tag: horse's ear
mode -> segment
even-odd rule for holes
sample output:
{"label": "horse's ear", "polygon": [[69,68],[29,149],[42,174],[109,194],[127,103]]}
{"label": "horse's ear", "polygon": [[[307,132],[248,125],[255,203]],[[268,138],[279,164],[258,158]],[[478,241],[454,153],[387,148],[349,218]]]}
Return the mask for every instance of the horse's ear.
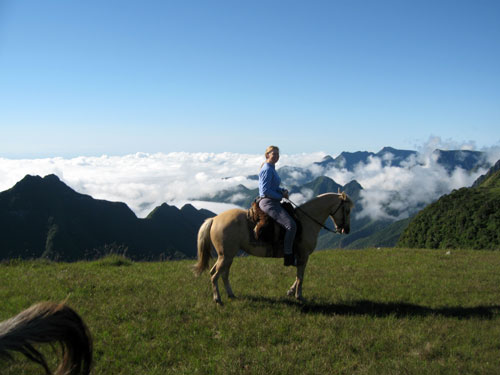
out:
{"label": "horse's ear", "polygon": [[345,201],[347,200],[347,196],[345,192],[342,192],[341,195],[341,199]]}
{"label": "horse's ear", "polygon": [[338,189],[338,194],[341,194],[341,190],[339,186]]}

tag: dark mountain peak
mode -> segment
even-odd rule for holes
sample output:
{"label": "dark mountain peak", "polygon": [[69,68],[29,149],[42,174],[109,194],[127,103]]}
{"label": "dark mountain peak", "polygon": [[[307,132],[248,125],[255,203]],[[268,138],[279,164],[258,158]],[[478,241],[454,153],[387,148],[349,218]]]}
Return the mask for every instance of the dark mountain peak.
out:
{"label": "dark mountain peak", "polygon": [[176,206],[170,205],[164,202],[165,203],[163,203],[159,206],[158,207],[159,209],[164,210],[172,210],[170,209],[178,210],[178,208]]}
{"label": "dark mountain peak", "polygon": [[79,194],[59,179],[59,177],[53,174],[51,174],[44,177],[43,178],[37,175],[27,175],[13,186],[8,192],[22,198],[35,197],[35,196],[48,198],[46,197],[63,196],[73,196]]}
{"label": "dark mountain peak", "polygon": [[313,164],[326,165],[330,163],[332,163],[336,160],[330,155],[325,155],[320,162],[317,162]]}
{"label": "dark mountain peak", "polygon": [[358,201],[360,196],[360,192],[364,189],[363,188],[356,180],[352,180],[343,187],[343,191],[345,191],[354,202]]}
{"label": "dark mountain peak", "polygon": [[199,213],[207,217],[207,218],[210,217],[216,216],[217,215],[213,212],[207,209],[203,209],[203,208],[199,210]]}
{"label": "dark mountain peak", "polygon": [[326,176],[320,176],[315,179],[309,183],[305,184],[303,187],[307,188],[312,190],[315,196],[329,192],[337,192],[339,188],[343,187],[337,183],[332,179]]}
{"label": "dark mountain peak", "polygon": [[41,176],[37,175],[30,175],[28,174],[15,185],[24,185],[22,186],[33,184],[61,184],[65,185],[59,178],[57,175],[53,174],[46,175],[46,176],[42,178]]}
{"label": "dark mountain peak", "polygon": [[363,188],[361,184],[356,180],[353,180],[351,181],[345,185],[344,184],[344,189],[354,189],[362,190]]}
{"label": "dark mountain peak", "polygon": [[205,209],[199,209],[199,210],[190,204],[185,204],[181,209],[180,211],[183,215],[188,216],[197,216],[210,217],[215,216],[215,213]]}
{"label": "dark mountain peak", "polygon": [[350,152],[344,151],[338,156],[341,157],[359,157],[359,158],[363,157],[367,157],[371,155],[374,155],[373,152],[364,151],[360,151]]}
{"label": "dark mountain peak", "polygon": [[315,165],[318,165],[322,167],[329,167],[330,165],[334,165],[336,164],[335,159],[331,156],[329,155],[324,156],[321,161],[312,163]]}
{"label": "dark mountain peak", "polygon": [[216,216],[213,212],[203,209],[199,210],[190,204],[187,204],[182,207],[180,211],[184,219],[191,223],[195,228],[199,228],[203,221],[209,217]]}
{"label": "dark mountain peak", "polygon": [[385,153],[390,152],[392,153],[397,151],[399,151],[391,147],[387,146],[385,147],[383,147],[377,154]]}
{"label": "dark mountain peak", "polygon": [[183,206],[180,210],[184,215],[201,215],[209,217],[216,215],[212,211],[205,209],[198,209],[192,205],[188,203]]}
{"label": "dark mountain peak", "polygon": [[195,207],[188,203],[189,204],[185,204],[180,210],[181,212],[186,213],[198,211]]}
{"label": "dark mountain peak", "polygon": [[19,181],[16,185],[19,184],[33,183],[38,182],[39,184],[42,180],[42,177],[38,175],[33,175],[27,174],[24,178]]}
{"label": "dark mountain peak", "polygon": [[13,190],[17,191],[18,190],[22,190],[26,189],[30,187],[39,186],[43,183],[43,180],[41,176],[35,175],[29,175],[29,174],[15,184],[12,189]]}
{"label": "dark mountain peak", "polygon": [[147,217],[146,219],[155,220],[160,220],[173,217],[175,215],[179,215],[180,211],[177,207],[168,205],[167,203],[164,203],[154,209],[153,210]]}
{"label": "dark mountain peak", "polygon": [[365,152],[367,151],[357,151],[353,152],[349,151],[343,151],[338,155],[341,156],[345,156],[352,155],[352,154]]}
{"label": "dark mountain peak", "polygon": [[61,181],[59,177],[57,175],[53,174],[48,174],[50,175],[46,175],[43,179],[45,182],[52,183],[61,183]]}
{"label": "dark mountain peak", "polygon": [[336,167],[340,168],[344,168],[350,171],[354,170],[355,166],[360,163],[367,163],[369,157],[375,155],[374,153],[365,151],[358,151],[356,152],[342,152],[335,160]]}

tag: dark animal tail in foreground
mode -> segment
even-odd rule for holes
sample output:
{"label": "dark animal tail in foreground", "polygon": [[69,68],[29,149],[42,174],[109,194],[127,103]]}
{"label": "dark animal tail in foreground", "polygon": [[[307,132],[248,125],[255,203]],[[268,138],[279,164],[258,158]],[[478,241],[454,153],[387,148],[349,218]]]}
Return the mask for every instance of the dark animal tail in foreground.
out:
{"label": "dark animal tail in foreground", "polygon": [[47,374],[52,374],[43,355],[34,348],[33,344],[40,343],[51,343],[60,342],[63,349],[63,359],[55,374],[60,375],[74,375],[89,374],[92,362],[92,340],[89,330],[79,315],[72,309],[63,303],[57,304],[49,302],[43,302],[34,305],[15,316],[5,321],[0,323],[0,357],[6,357],[12,359],[10,352],[16,351],[22,353],[29,359],[41,365],[45,370]]}
{"label": "dark animal tail in foreground", "polygon": [[209,218],[203,223],[199,230],[198,235],[197,243],[198,253],[198,260],[194,267],[194,271],[196,275],[200,275],[204,270],[208,268],[209,264],[211,248],[210,230],[213,222],[213,218]]}

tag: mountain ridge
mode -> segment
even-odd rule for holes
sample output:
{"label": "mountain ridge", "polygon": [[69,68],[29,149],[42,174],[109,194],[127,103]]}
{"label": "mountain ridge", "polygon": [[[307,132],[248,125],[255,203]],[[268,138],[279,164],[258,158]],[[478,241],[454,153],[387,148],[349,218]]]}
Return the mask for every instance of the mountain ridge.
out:
{"label": "mountain ridge", "polygon": [[44,258],[69,261],[99,257],[108,252],[121,252],[133,259],[151,259],[192,257],[196,256],[196,244],[195,239],[198,228],[206,218],[216,215],[206,210],[200,211],[188,207],[180,210],[165,203],[158,207],[145,219],[139,219],[125,203],[94,199],[90,196],[76,192],[59,179],[56,175],[49,175],[44,177],[28,175],[9,189],[0,193],[0,225],[4,233],[0,238],[0,260],[14,257],[29,258]]}

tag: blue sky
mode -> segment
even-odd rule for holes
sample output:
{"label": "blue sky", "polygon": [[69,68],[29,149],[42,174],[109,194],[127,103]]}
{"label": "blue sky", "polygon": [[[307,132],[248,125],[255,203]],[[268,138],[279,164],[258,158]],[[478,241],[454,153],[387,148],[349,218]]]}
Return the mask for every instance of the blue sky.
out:
{"label": "blue sky", "polygon": [[0,158],[21,158],[122,155],[138,152],[214,152],[261,153],[268,144],[278,144],[283,152],[296,154],[322,151],[334,155],[344,151],[377,151],[384,146],[415,148],[434,136],[457,143],[474,143],[478,149],[500,144],[500,1],[471,1],[334,1],[34,1],[0,0]]}

